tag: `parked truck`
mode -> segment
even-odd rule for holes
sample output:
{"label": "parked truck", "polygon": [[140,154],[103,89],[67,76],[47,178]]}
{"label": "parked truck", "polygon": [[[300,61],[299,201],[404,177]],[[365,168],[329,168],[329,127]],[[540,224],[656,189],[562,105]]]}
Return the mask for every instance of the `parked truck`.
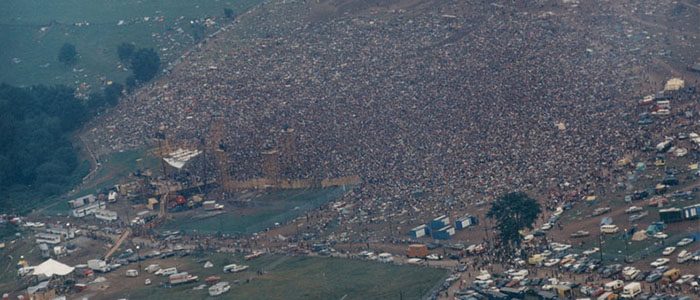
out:
{"label": "parked truck", "polygon": [[428,254],[428,250],[426,245],[422,244],[413,244],[409,246],[407,250],[407,257],[412,258],[425,258]]}
{"label": "parked truck", "polygon": [[87,261],[88,268],[92,269],[94,271],[101,272],[106,273],[104,272],[108,272],[111,270],[108,264],[103,260],[96,259],[92,259]]}

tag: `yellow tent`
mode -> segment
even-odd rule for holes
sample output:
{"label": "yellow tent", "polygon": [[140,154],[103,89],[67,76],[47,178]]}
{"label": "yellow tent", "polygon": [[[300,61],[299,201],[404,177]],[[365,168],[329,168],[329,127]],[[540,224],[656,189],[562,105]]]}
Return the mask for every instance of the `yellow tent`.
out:
{"label": "yellow tent", "polygon": [[617,165],[621,167],[627,165],[628,165],[632,162],[631,161],[629,158],[625,157],[626,158],[623,158],[617,161]]}
{"label": "yellow tent", "polygon": [[682,89],[684,86],[684,82],[682,79],[678,78],[672,78],[668,80],[665,85],[664,90],[669,91],[676,91]]}
{"label": "yellow tent", "polygon": [[152,210],[154,209],[154,205],[158,204],[160,202],[156,199],[154,198],[150,198],[148,199],[148,203],[147,205],[148,209]]}

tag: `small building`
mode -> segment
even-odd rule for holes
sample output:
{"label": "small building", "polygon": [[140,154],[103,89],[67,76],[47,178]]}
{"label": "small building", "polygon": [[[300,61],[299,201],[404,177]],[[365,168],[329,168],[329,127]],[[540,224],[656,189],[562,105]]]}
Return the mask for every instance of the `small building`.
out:
{"label": "small building", "polygon": [[54,246],[53,249],[53,254],[57,256],[61,256],[65,254],[66,252],[66,248],[63,246]]}
{"label": "small building", "polygon": [[438,229],[443,228],[446,226],[450,225],[450,220],[448,216],[444,215],[442,215],[432,220],[430,224],[430,228],[434,230],[434,229]]}
{"label": "small building", "polygon": [[109,192],[108,197],[108,201],[109,203],[113,203],[117,201],[117,197],[118,195],[116,191],[113,190]]}
{"label": "small building", "polygon": [[428,235],[429,231],[428,227],[425,225],[421,225],[411,229],[411,231],[409,233],[410,236],[417,239],[418,238]]}
{"label": "small building", "polygon": [[46,233],[41,232],[43,233],[38,233],[35,235],[36,241],[36,243],[41,244],[43,243],[51,245],[55,245],[61,243],[61,237],[62,236],[54,234]]}
{"label": "small building", "polygon": [[72,216],[81,218],[86,216],[95,214],[95,212],[101,209],[105,209],[106,207],[105,203],[101,201],[99,201],[89,204],[83,206],[72,210]]}
{"label": "small building", "polygon": [[96,218],[101,220],[110,222],[118,219],[118,215],[117,212],[104,209],[100,209],[95,212],[95,216]]}
{"label": "small building", "polygon": [[690,220],[698,218],[700,214],[700,204],[694,204],[696,205],[687,206],[683,208],[683,219],[686,220]]}
{"label": "small building", "polygon": [[448,225],[435,231],[433,231],[432,237],[435,239],[443,240],[447,240],[451,239],[451,236],[455,234],[455,230],[454,227]]}
{"label": "small building", "polygon": [[50,253],[48,245],[44,243],[40,243],[42,244],[39,244],[40,253],[42,258],[50,258]]}
{"label": "small building", "polygon": [[96,195],[91,194],[89,195],[88,195],[71,200],[68,201],[70,207],[75,209],[94,202],[97,200],[95,196]]}
{"label": "small building", "polygon": [[49,227],[44,230],[44,232],[52,234],[60,235],[62,238],[67,239],[73,239],[75,236],[75,231],[74,229],[70,229],[59,227]]}
{"label": "small building", "polygon": [[478,225],[478,221],[477,217],[470,215],[463,216],[465,217],[460,218],[455,221],[455,227],[458,231],[459,230],[472,226]]}

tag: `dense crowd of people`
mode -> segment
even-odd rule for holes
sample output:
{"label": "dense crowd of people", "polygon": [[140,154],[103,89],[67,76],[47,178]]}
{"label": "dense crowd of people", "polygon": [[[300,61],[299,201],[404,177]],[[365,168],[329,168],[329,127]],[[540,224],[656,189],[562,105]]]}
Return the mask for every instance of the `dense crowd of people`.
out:
{"label": "dense crowd of people", "polygon": [[600,183],[615,182],[614,174],[608,171],[619,158],[638,150],[651,134],[636,126],[637,100],[648,91],[637,90],[649,78],[631,71],[651,62],[653,41],[644,38],[643,27],[598,21],[615,17],[613,8],[558,5],[554,7],[516,7],[494,3],[466,5],[458,1],[445,1],[420,13],[393,10],[315,20],[306,2],[265,3],[190,53],[162,79],[123,101],[117,110],[97,121],[97,129],[88,133],[95,144],[103,146],[102,153],[141,146],[163,129],[170,140],[197,142],[210,137],[213,126],[223,126],[231,176],[239,180],[263,177],[261,151],[273,148],[282,149],[280,142],[284,129],[294,128],[294,152],[280,154],[294,159],[283,160],[281,176],[288,178],[326,178],[358,174],[364,183],[347,196],[359,211],[370,214],[379,210],[405,211],[411,207],[420,207],[421,214],[438,215],[448,209],[489,200],[507,191],[520,190],[535,192],[538,198],[554,202],[600,191]]}

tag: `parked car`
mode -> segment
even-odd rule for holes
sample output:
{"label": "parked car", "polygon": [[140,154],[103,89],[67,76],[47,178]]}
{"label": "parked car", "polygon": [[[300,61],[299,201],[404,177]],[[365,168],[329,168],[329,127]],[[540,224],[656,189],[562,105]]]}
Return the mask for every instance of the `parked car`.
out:
{"label": "parked car", "polygon": [[583,251],[583,254],[586,255],[591,255],[597,253],[599,250],[599,248],[595,247],[594,248],[587,250]]}
{"label": "parked car", "polygon": [[668,235],[662,232],[658,232],[654,234],[653,237],[659,239],[664,239],[668,238]]}
{"label": "parked car", "polygon": [[663,250],[662,254],[665,256],[667,256],[671,254],[675,251],[676,247],[667,247]]}
{"label": "parked car", "polygon": [[652,283],[657,281],[661,279],[662,275],[662,274],[657,272],[653,272],[645,278],[645,281],[649,283]]}
{"label": "parked car", "polygon": [[658,259],[657,259],[649,265],[651,265],[653,267],[658,267],[666,264],[671,260],[667,258],[660,258]]}
{"label": "parked car", "polygon": [[644,210],[643,209],[642,207],[635,206],[631,206],[625,210],[625,213],[629,214],[634,213],[640,211]]}
{"label": "parked car", "polygon": [[680,247],[688,245],[694,242],[694,239],[692,238],[684,238],[676,244]]}

